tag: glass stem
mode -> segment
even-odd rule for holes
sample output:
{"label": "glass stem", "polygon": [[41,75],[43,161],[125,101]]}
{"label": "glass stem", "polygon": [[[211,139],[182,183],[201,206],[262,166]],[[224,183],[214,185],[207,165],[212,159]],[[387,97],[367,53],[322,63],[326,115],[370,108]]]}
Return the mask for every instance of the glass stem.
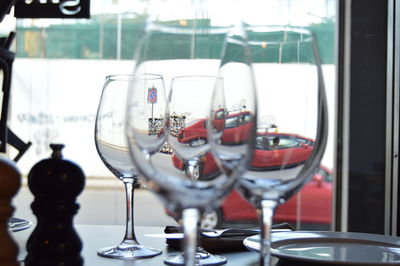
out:
{"label": "glass stem", "polygon": [[184,209],[182,215],[183,219],[184,237],[184,250],[185,266],[192,266],[196,265],[196,253],[197,249],[198,229],[198,225],[200,218],[200,214],[198,209],[192,208],[187,208],[189,209]]}
{"label": "glass stem", "polygon": [[273,200],[261,200],[261,212],[260,221],[261,225],[260,254],[260,266],[271,266],[271,254],[270,250],[271,246],[271,232],[273,216],[276,205],[277,207],[277,202]]}
{"label": "glass stem", "polygon": [[134,210],[133,206],[134,200],[134,181],[132,178],[127,179],[129,178],[123,180],[126,194],[126,225],[125,234],[123,242],[125,244],[131,244],[133,245],[138,244],[135,234],[134,229]]}

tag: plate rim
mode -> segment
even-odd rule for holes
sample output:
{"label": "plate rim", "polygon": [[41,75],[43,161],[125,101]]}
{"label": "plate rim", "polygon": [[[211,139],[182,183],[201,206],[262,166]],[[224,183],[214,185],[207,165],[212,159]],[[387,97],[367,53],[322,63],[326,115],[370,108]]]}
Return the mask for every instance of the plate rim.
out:
{"label": "plate rim", "polygon": [[[304,256],[295,256],[282,253],[273,246],[280,242],[284,242],[287,243],[287,239],[276,239],[278,234],[291,235],[311,234],[314,235],[312,238],[319,239],[334,239],[338,240],[343,239],[356,239],[368,241],[372,241],[384,243],[391,245],[400,247],[400,239],[399,237],[384,235],[356,232],[345,232],[323,231],[291,231],[287,232],[277,232],[271,234],[271,255],[281,259],[293,261],[312,262],[328,264],[341,265],[399,265],[399,262],[380,262],[372,261],[374,262],[364,261],[349,261],[330,259],[331,260],[326,260]],[[243,242],[244,246],[250,250],[258,252],[259,248],[255,248],[254,245],[250,245],[249,242],[258,242],[260,235],[255,235],[246,238]],[[305,239],[304,235],[303,237],[293,238],[296,239]],[[324,235],[325,237],[320,236]]]}

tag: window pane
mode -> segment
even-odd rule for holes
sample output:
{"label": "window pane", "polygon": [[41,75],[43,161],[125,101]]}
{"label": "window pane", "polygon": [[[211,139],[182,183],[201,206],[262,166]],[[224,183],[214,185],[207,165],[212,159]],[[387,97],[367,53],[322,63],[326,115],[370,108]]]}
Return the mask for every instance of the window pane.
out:
{"label": "window pane", "polygon": [[[13,93],[9,123],[15,133],[23,139],[32,141],[33,145],[18,165],[23,174],[27,174],[33,165],[40,160],[49,156],[49,143],[58,142],[66,144],[65,157],[77,162],[83,169],[89,180],[107,179],[110,198],[117,189],[119,198],[123,200],[122,184],[118,183],[101,161],[96,151],[94,141],[94,122],[98,103],[105,76],[111,74],[128,74],[132,72],[134,64],[134,51],[143,33],[145,18],[142,14],[147,1],[137,1],[134,6],[131,1],[92,1],[92,18],[88,20],[27,20],[16,21],[17,38],[15,43],[16,59],[14,63]],[[315,33],[322,60],[329,104],[330,126],[329,143],[320,169],[302,190],[279,208],[275,217],[276,222],[289,222],[299,229],[313,228],[318,229],[327,229],[330,223],[332,190],[334,104],[335,100],[335,40],[336,0],[270,0],[268,1],[248,1],[250,11],[254,24],[298,26],[308,28]],[[209,217],[218,219],[218,225],[253,226],[258,220],[256,209],[235,190],[225,201],[222,207]],[[275,62],[309,62],[303,47],[293,44],[282,46],[278,44],[252,50],[254,63]],[[304,139],[279,137],[279,143],[274,142],[275,138],[257,138],[257,148],[261,150],[276,150],[314,144]],[[216,34],[207,52],[195,54],[199,58],[219,58],[221,51],[221,44],[224,40],[223,35]],[[181,45],[191,40],[184,36],[174,36],[177,46],[169,47],[163,43],[163,36],[158,36],[160,41],[153,44],[164,48],[163,52],[167,54],[172,50],[180,50]],[[116,221],[123,223],[124,202],[119,201],[118,206],[110,217],[102,217],[104,223]],[[99,199],[100,191],[89,190],[84,199],[94,204],[93,198]],[[240,122],[236,116],[227,119],[225,127],[236,127]],[[273,121],[266,121],[271,123],[270,134],[279,133],[279,126],[273,125]],[[96,223],[95,219],[85,216],[86,223]],[[195,41],[200,45],[205,45],[201,36]],[[182,52],[181,57],[186,59],[189,55]],[[160,203],[160,212],[165,213]]]}

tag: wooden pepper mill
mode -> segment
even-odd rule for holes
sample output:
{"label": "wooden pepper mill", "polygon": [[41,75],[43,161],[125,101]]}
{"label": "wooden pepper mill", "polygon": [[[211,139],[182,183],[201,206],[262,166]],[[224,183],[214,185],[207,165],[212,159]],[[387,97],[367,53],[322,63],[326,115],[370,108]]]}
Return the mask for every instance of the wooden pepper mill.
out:
{"label": "wooden pepper mill", "polygon": [[29,238],[26,246],[28,254],[25,260],[25,266],[35,265],[40,266],[52,265],[75,266],[83,265],[83,258],[79,255],[82,248],[82,243],[78,235],[73,226],[73,218],[79,209],[79,205],[76,201],[77,196],[81,193],[84,187],[85,177],[83,172],[80,167],[68,160],[63,160],[61,151],[64,145],[60,144],[51,144],[50,146],[53,150],[51,158],[40,161],[32,168],[28,176],[28,184],[30,189],[34,196],[34,200],[31,206],[33,212],[37,218],[37,225]]}
{"label": "wooden pepper mill", "polygon": [[17,257],[18,255],[18,246],[14,241],[9,233],[8,225],[8,221],[11,217],[14,211],[14,208],[11,204],[12,199],[16,194],[20,188],[21,180],[21,176],[14,163],[4,158],[0,158],[0,265],[5,266],[15,266],[19,265]]}

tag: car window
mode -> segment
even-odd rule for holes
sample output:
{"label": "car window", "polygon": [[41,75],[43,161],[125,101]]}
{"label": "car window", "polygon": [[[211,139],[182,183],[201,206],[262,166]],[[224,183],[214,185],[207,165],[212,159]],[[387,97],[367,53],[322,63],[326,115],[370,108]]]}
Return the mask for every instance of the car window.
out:
{"label": "car window", "polygon": [[263,139],[264,139],[264,136],[257,136],[256,138],[255,145],[255,149],[260,150],[266,150],[266,147],[265,147]]}
{"label": "car window", "polygon": [[236,115],[235,117],[231,117],[226,119],[225,122],[225,128],[232,128],[237,127],[238,123],[238,118]]}
{"label": "car window", "polygon": [[255,148],[259,150],[270,150],[283,149],[299,147],[305,144],[311,146],[315,144],[313,142],[308,140],[295,137],[279,135],[260,135],[256,137],[256,139]]}
{"label": "car window", "polygon": [[245,114],[243,115],[242,116],[242,124],[248,123],[251,119],[251,118],[250,114]]}
{"label": "car window", "polygon": [[218,119],[223,119],[225,116],[225,111],[223,110],[219,110],[221,111],[216,112],[215,116],[217,120]]}
{"label": "car window", "polygon": [[249,122],[251,119],[250,114],[237,114],[237,115],[226,118],[225,123],[225,128],[232,128],[237,127],[244,124]]}
{"label": "car window", "polygon": [[305,145],[314,146],[314,142],[312,142],[312,141],[300,138],[297,138],[297,143],[298,141],[300,147],[300,145],[304,145],[305,143]]}
{"label": "car window", "polygon": [[256,141],[255,145],[256,149],[261,150],[273,150],[281,148],[287,148],[285,147],[279,147],[281,146],[279,142],[280,138],[279,136],[271,135],[260,135],[256,137]]}
{"label": "car window", "polygon": [[[277,149],[281,149],[297,147],[300,145],[299,140],[299,139],[291,137],[289,137],[283,136],[285,137],[279,136],[279,144],[277,147]],[[277,137],[272,137],[275,138]]]}

